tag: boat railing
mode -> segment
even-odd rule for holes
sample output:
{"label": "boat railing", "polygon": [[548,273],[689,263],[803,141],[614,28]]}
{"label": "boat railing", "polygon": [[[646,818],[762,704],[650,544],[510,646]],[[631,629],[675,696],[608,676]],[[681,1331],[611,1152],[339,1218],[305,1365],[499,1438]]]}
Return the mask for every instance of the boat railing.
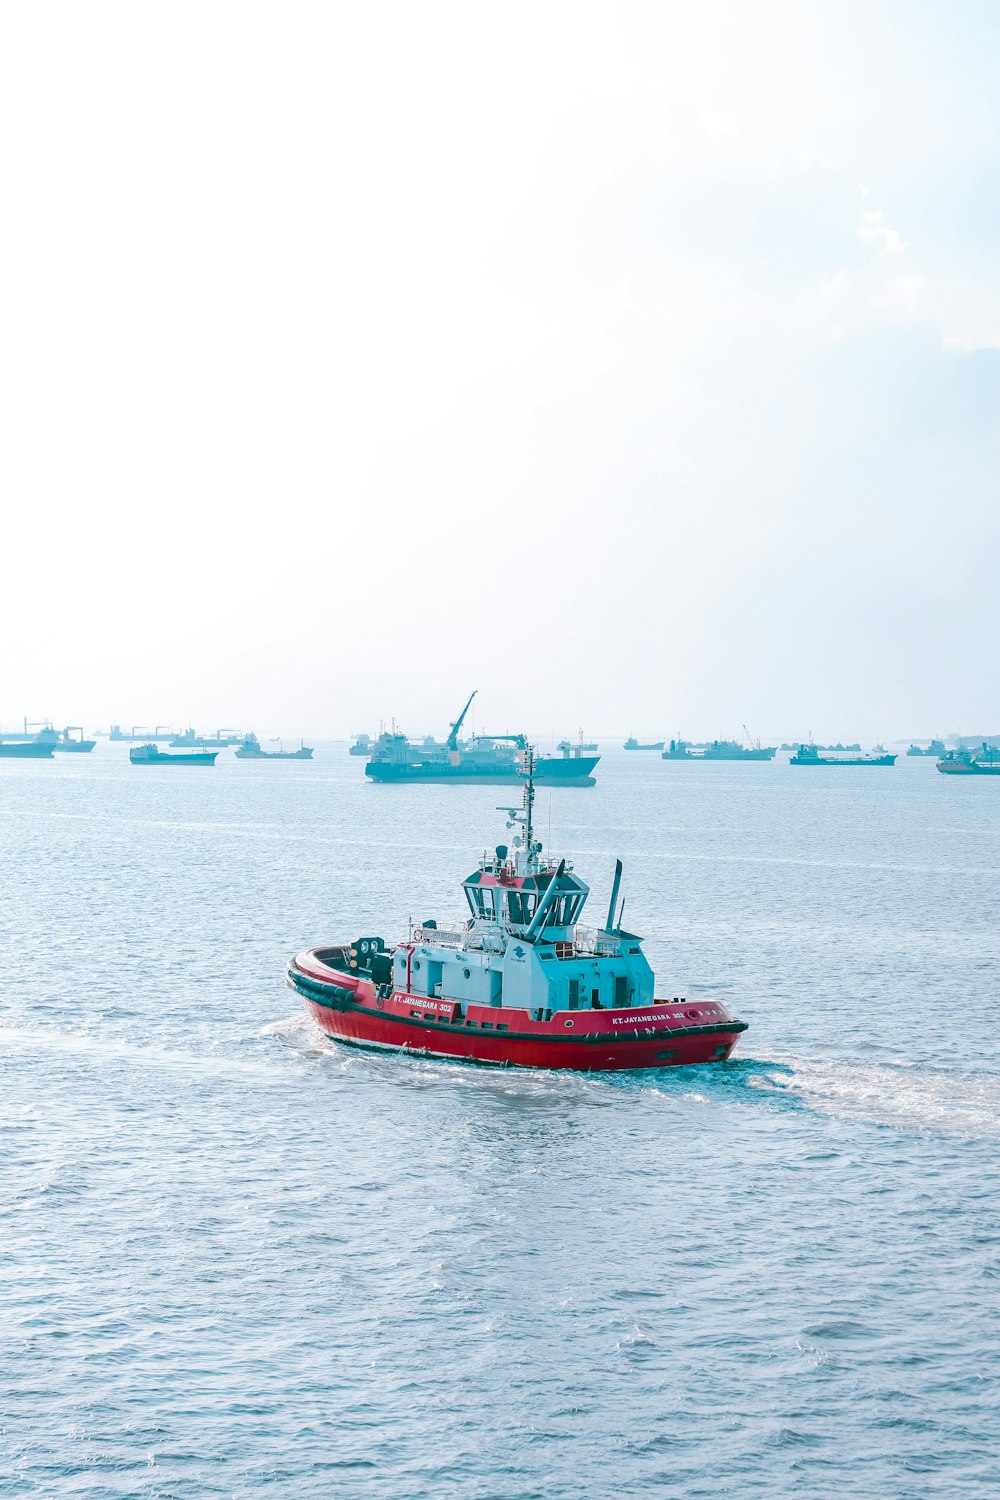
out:
{"label": "boat railing", "polygon": [[462,946],[468,944],[469,930],[469,924],[465,923],[456,928],[448,929],[415,925],[412,930],[411,941],[418,943],[441,943],[447,945]]}
{"label": "boat railing", "polygon": [[596,929],[577,926],[575,930],[574,949],[576,953],[597,956],[610,957],[617,956],[621,951],[620,939],[616,936],[611,936]]}

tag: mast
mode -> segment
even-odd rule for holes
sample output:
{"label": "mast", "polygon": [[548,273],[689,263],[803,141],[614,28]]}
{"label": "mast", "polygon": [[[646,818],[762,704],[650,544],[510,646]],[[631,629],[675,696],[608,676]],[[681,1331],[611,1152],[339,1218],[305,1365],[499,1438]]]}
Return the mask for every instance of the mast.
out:
{"label": "mast", "polygon": [[521,808],[499,807],[498,811],[507,813],[507,828],[519,827],[522,831],[514,838],[516,872],[519,876],[537,874],[539,869],[539,857],[542,847],[541,843],[535,841],[533,819],[535,754],[532,746],[527,745],[524,752],[525,760],[525,781]]}
{"label": "mast", "polygon": [[530,858],[533,848],[533,818],[534,786],[533,781],[535,762],[533,747],[528,746],[525,752],[525,770],[526,778],[524,790],[525,834],[527,849]]}

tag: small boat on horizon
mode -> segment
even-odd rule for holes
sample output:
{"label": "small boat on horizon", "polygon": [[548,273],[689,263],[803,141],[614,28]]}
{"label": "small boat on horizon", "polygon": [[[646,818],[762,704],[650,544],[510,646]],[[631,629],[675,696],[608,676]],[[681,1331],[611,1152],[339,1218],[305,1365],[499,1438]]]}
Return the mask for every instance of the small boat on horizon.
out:
{"label": "small boat on horizon", "polygon": [[143,745],[130,747],[129,758],[131,763],[146,765],[152,764],[163,765],[169,764],[211,766],[215,764],[218,751],[205,751],[201,750],[181,752],[162,751],[155,743],[148,743]]}
{"label": "small boat on horizon", "polygon": [[411,928],[408,938],[389,948],[378,935],[301,952],[287,965],[286,978],[320,1028],[333,1039],[357,1046],[491,1065],[598,1071],[667,1067],[725,1061],[748,1024],[732,1017],[718,999],[655,998],[654,974],[642,950],[642,938],[622,927],[624,900],[619,907],[622,862],[617,860],[606,922],[591,932],[577,924],[590,890],[565,859],[544,858],[533,824],[534,756],[527,749],[522,808],[503,808],[513,845],[499,844],[462,883],[470,920],[441,927],[431,918]]}

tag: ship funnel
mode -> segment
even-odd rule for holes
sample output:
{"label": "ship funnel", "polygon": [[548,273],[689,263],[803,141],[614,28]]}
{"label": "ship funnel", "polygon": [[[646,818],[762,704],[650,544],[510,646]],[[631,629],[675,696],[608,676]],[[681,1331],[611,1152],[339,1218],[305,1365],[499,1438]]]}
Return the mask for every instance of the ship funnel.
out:
{"label": "ship funnel", "polygon": [[611,895],[606,926],[606,931],[610,933],[615,932],[615,910],[621,883],[623,868],[622,861],[617,858],[615,873]]}

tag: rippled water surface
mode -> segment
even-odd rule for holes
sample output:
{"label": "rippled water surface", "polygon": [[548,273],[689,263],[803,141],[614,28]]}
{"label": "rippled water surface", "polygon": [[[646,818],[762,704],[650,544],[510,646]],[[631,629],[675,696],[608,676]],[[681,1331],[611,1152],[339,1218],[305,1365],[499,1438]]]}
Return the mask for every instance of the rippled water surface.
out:
{"label": "rippled water surface", "polygon": [[251,765],[221,754],[214,771],[130,767],[124,748],[101,741],[92,756],[0,764],[3,894],[0,933],[0,1494],[85,1497],[404,1497],[803,1496],[1000,1495],[1000,1061],[1000,784],[939,777],[930,761],[901,761],[893,771],[663,764],[657,756],[605,754],[596,789],[541,794],[541,832],[594,887],[592,918],[606,905],[615,854],[624,857],[627,924],[646,934],[661,993],[720,995],[750,1026],[732,1063],[712,1068],[601,1076],[500,1072],[345,1050],[320,1036],[283,983],[283,960],[298,947],[375,932],[399,937],[410,918],[459,914],[459,881],[502,832],[500,788],[371,788],[343,748],[320,747],[314,763]]}

